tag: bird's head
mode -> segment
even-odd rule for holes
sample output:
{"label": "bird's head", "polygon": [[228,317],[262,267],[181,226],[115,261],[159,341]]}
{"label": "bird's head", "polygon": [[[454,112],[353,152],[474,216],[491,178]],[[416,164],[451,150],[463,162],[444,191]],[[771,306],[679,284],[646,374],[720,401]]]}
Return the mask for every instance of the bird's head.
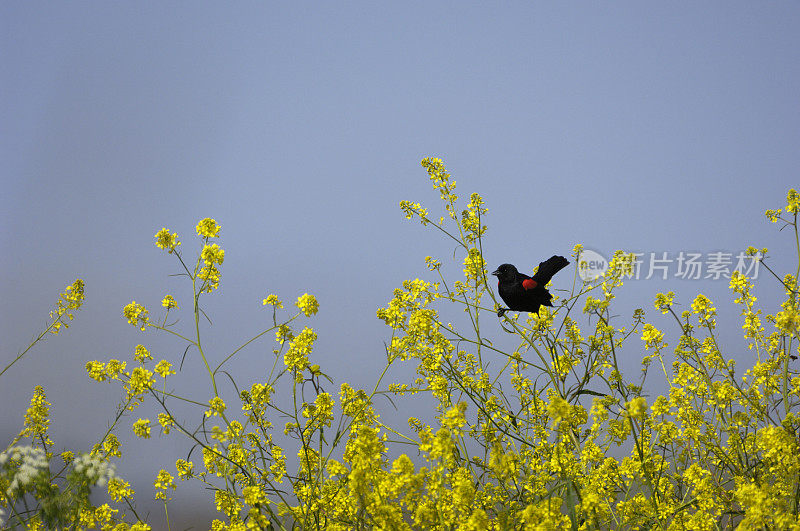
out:
{"label": "bird's head", "polygon": [[497,276],[499,281],[510,280],[515,280],[518,272],[515,266],[511,264],[502,264],[491,274]]}

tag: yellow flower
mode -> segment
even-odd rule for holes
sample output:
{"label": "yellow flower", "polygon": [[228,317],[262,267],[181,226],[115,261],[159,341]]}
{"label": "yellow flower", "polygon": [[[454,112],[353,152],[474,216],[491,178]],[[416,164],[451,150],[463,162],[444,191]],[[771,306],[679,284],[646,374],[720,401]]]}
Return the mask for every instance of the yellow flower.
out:
{"label": "yellow flower", "polygon": [[230,517],[232,517],[240,512],[242,508],[242,505],[234,494],[224,490],[216,490],[215,495],[216,509]]}
{"label": "yellow flower", "polygon": [[149,439],[151,431],[150,419],[139,419],[133,424],[132,428],[133,432],[139,437]]}
{"label": "yellow flower", "polygon": [[786,211],[792,213],[797,214],[800,210],[800,194],[794,189],[790,189],[787,194],[787,202]]}
{"label": "yellow flower", "polygon": [[112,509],[108,504],[103,504],[95,509],[94,517],[103,528],[107,528],[110,527],[113,516],[120,511],[116,509]]}
{"label": "yellow flower", "polygon": [[334,417],[332,412],[334,406],[334,402],[330,394],[326,392],[321,392],[316,398],[313,404],[306,404],[302,412],[302,416],[309,419],[306,424],[306,429],[312,426],[330,426]]}
{"label": "yellow flower", "polygon": [[476,507],[464,525],[458,528],[461,529],[478,531],[490,529],[488,516],[484,510]]}
{"label": "yellow flower", "polygon": [[568,402],[559,396],[554,396],[551,400],[547,408],[550,418],[555,421],[559,421],[569,416],[570,414],[571,407]]}
{"label": "yellow flower", "polygon": [[645,342],[646,350],[654,347],[658,348],[662,344],[664,336],[663,332],[660,331],[650,324],[645,324],[643,330],[641,338]]}
{"label": "yellow flower", "polygon": [[118,380],[120,376],[126,368],[126,363],[115,359],[111,359],[105,366],[105,373],[110,379],[114,379]]}
{"label": "yellow flower", "polygon": [[780,329],[784,333],[788,335],[794,334],[800,326],[800,314],[795,310],[790,308],[775,315],[775,321],[776,327]]}
{"label": "yellow flower", "polygon": [[440,261],[435,259],[428,255],[425,259],[426,266],[427,266],[429,270],[433,271],[441,268],[441,263]]}
{"label": "yellow flower", "polygon": [[263,305],[271,305],[277,308],[283,308],[283,306],[282,302],[278,299],[276,295],[272,294],[270,294],[264,299],[263,300]]}
{"label": "yellow flower", "polygon": [[153,360],[152,356],[146,347],[140,344],[135,347],[134,358],[141,363],[143,363],[147,360]]}
{"label": "yellow flower", "polygon": [[452,429],[457,429],[462,427],[466,423],[465,414],[467,407],[467,403],[462,401],[448,410],[447,411],[442,419],[442,425],[447,428]]}
{"label": "yellow flower", "polygon": [[312,329],[306,327],[300,334],[290,342],[289,347],[284,356],[285,366],[290,369],[304,370],[309,364],[308,357],[311,353],[317,336]]}
{"label": "yellow flower", "polygon": [[149,322],[148,312],[144,306],[133,301],[123,308],[123,315],[131,325],[139,327],[141,331],[144,331]]}
{"label": "yellow flower", "polygon": [[176,374],[172,367],[171,363],[165,360],[160,360],[157,364],[154,370],[158,374],[164,378],[165,378],[170,374]]}
{"label": "yellow flower", "polygon": [[443,161],[439,158],[426,157],[420,163],[426,170],[433,184],[433,188],[439,190],[440,196],[450,217],[456,220],[456,214],[454,210],[454,206],[459,197],[453,191],[456,187],[456,183],[447,172]]}
{"label": "yellow flower", "polygon": [[220,264],[224,263],[225,251],[216,244],[206,245],[201,252],[201,259],[203,260],[207,267],[211,267],[214,264]]}
{"label": "yellow flower", "polygon": [[162,228],[159,232],[155,234],[156,242],[156,246],[162,249],[168,250],[170,254],[181,244],[176,233],[171,233],[167,228]]}
{"label": "yellow flower", "polygon": [[114,477],[109,480],[107,490],[110,497],[118,502],[127,497],[132,496],[134,492],[129,483],[117,477]]}
{"label": "yellow flower", "polygon": [[154,381],[153,372],[143,367],[135,367],[131,372],[127,385],[130,395],[138,395],[148,391],[153,387]]}
{"label": "yellow flower", "polygon": [[121,457],[121,453],[120,449],[121,445],[116,435],[110,432],[105,439],[102,444],[103,449],[105,452],[107,457],[115,456],[116,457]]}
{"label": "yellow flower", "polygon": [[193,474],[193,462],[184,460],[179,458],[176,462],[176,468],[178,475],[181,480],[185,480],[190,478]]}
{"label": "yellow flower", "polygon": [[769,221],[775,223],[780,217],[780,215],[782,211],[781,209],[773,210],[771,209],[764,212]]}
{"label": "yellow flower", "polygon": [[662,312],[662,314],[666,314],[669,310],[669,307],[672,306],[675,294],[671,291],[665,294],[663,293],[658,293],[655,298],[654,307]]}
{"label": "yellow flower", "polygon": [[80,279],[76,279],[72,284],[66,287],[65,291],[61,293],[55,310],[50,312],[50,316],[54,321],[49,330],[54,334],[58,334],[61,327],[68,328],[68,324],[64,317],[71,321],[74,317],[70,310],[75,310],[80,309],[85,299],[84,288],[84,282]]}
{"label": "yellow flower", "polygon": [[105,371],[105,365],[97,360],[88,362],[85,367],[90,377],[95,380],[99,382],[104,382],[107,378]]}
{"label": "yellow flower", "polygon": [[639,418],[643,417],[646,411],[647,407],[647,400],[643,397],[637,397],[628,402],[627,407],[628,413],[632,416],[630,417]]}
{"label": "yellow flower", "polygon": [[76,279],[71,285],[67,286],[65,291],[61,296],[61,297],[68,309],[77,309],[81,307],[85,298],[84,291],[84,281],[81,279]]}
{"label": "yellow flower", "polygon": [[477,248],[470,248],[467,255],[464,259],[464,272],[466,277],[471,280],[477,280],[485,277],[486,273],[485,261]]}
{"label": "yellow flower", "polygon": [[198,272],[198,279],[205,281],[201,288],[201,292],[210,293],[219,287],[220,276],[220,272],[215,265],[206,265]]}
{"label": "yellow flower", "polygon": [[694,313],[700,315],[702,319],[706,321],[711,320],[716,313],[716,309],[708,298],[701,294],[699,294],[692,303],[692,309]]}
{"label": "yellow flower", "polygon": [[162,300],[161,304],[165,308],[169,310],[170,309],[177,309],[179,308],[176,301],[173,297],[172,295],[166,295]]}
{"label": "yellow flower", "polygon": [[294,338],[294,334],[289,326],[285,324],[280,324],[275,333],[275,338],[277,342],[282,343],[286,341]]}
{"label": "yellow flower", "polygon": [[155,499],[167,500],[166,493],[167,489],[176,489],[173,476],[162,468],[158,473],[153,486],[160,491],[155,494]]}
{"label": "yellow flower", "polygon": [[174,419],[169,415],[162,412],[158,414],[158,422],[162,427],[162,431],[165,435],[170,433],[172,426],[174,426]]}
{"label": "yellow flower", "polygon": [[286,458],[281,447],[273,444],[271,447],[271,451],[273,463],[270,467],[270,471],[277,482],[281,483],[286,472]]}
{"label": "yellow flower", "polygon": [[253,506],[262,502],[266,500],[266,495],[263,491],[260,486],[256,485],[252,485],[244,488],[242,492],[242,496],[246,504]]}
{"label": "yellow flower", "polygon": [[226,406],[223,400],[218,396],[216,396],[209,401],[209,409],[205,412],[205,416],[208,417],[221,415],[225,410]]}
{"label": "yellow flower", "polygon": [[24,427],[20,434],[20,438],[30,437],[37,438],[43,437],[51,444],[47,435],[50,423],[49,415],[49,411],[51,404],[47,401],[45,392],[43,386],[36,386],[31,400],[30,405],[25,414]]}
{"label": "yellow flower", "polygon": [[319,308],[319,304],[314,296],[306,293],[299,297],[296,303],[301,312],[310,317],[312,315],[317,313]]}
{"label": "yellow flower", "polygon": [[204,218],[197,224],[196,229],[198,235],[205,238],[217,237],[219,232],[221,228],[214,219],[210,218]]}
{"label": "yellow flower", "polygon": [[408,201],[400,201],[400,207],[406,215],[406,219],[412,219],[413,216],[417,215],[424,226],[431,221],[428,218],[428,213],[427,209],[423,208],[420,204]]}

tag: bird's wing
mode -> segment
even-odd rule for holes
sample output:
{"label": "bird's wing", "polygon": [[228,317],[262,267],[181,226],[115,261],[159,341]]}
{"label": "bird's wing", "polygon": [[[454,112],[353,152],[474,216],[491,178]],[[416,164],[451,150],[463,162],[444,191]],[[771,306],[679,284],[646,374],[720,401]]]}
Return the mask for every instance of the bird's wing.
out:
{"label": "bird's wing", "polygon": [[514,284],[518,286],[522,284],[525,280],[527,280],[531,279],[531,277],[522,273],[517,271],[515,275]]}
{"label": "bird's wing", "polygon": [[570,263],[565,257],[555,255],[545,261],[540,263],[537,271],[532,278],[540,286],[545,286],[552,278],[556,273],[568,265]]}

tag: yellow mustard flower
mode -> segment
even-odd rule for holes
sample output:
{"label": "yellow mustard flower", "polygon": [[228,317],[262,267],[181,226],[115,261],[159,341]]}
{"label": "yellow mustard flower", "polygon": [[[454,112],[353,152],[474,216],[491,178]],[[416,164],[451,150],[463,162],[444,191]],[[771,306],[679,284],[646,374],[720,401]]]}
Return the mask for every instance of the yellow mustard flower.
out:
{"label": "yellow mustard flower", "polygon": [[119,380],[120,376],[125,370],[126,366],[126,362],[114,359],[110,359],[105,367],[105,372],[108,378],[115,380]]}
{"label": "yellow mustard flower", "polygon": [[800,194],[794,189],[790,189],[787,194],[787,200],[786,211],[790,213],[797,214],[800,210]]}
{"label": "yellow mustard flower", "polygon": [[57,302],[56,309],[50,312],[50,316],[54,321],[50,326],[50,332],[57,335],[62,327],[68,328],[68,321],[73,320],[74,316],[70,311],[80,309],[84,302],[85,298],[84,281],[80,279],[76,279],[71,285],[67,286],[64,292],[60,294],[59,300]]}
{"label": "yellow mustard flower", "polygon": [[152,356],[147,348],[140,344],[135,347],[134,358],[141,363],[143,363],[147,360],[153,360]]}
{"label": "yellow mustard flower", "polygon": [[307,293],[300,296],[296,302],[297,306],[303,314],[309,317],[317,313],[319,309],[319,305],[315,297]]}
{"label": "yellow mustard flower", "polygon": [[180,309],[176,301],[173,296],[168,294],[161,300],[162,307],[166,308],[167,310],[172,309]]}
{"label": "yellow mustard flower", "polygon": [[133,432],[139,437],[148,439],[150,438],[151,428],[151,424],[149,419],[141,418],[134,422],[132,428]]}
{"label": "yellow mustard flower", "polygon": [[167,500],[168,498],[166,493],[168,489],[176,489],[176,485],[173,477],[170,473],[163,469],[158,472],[156,479],[154,481],[154,486],[157,490],[155,497],[157,499]]}
{"label": "yellow mustard flower", "polygon": [[263,305],[271,305],[277,308],[283,308],[283,305],[276,295],[272,294],[270,294],[264,299],[263,300]]}
{"label": "yellow mustard flower", "polygon": [[194,473],[193,468],[193,462],[184,460],[179,458],[176,462],[176,468],[178,475],[181,480],[186,480],[193,476]]}
{"label": "yellow mustard flower", "polygon": [[142,331],[144,331],[149,322],[148,312],[144,306],[133,301],[123,308],[123,314],[130,324],[137,327]]}
{"label": "yellow mustard flower", "polygon": [[171,429],[175,424],[174,419],[169,415],[165,413],[161,412],[158,415],[158,421],[162,428],[162,433],[166,435],[170,433]]}
{"label": "yellow mustard flower", "polygon": [[209,245],[205,245],[201,253],[201,258],[207,267],[210,267],[215,264],[220,264],[224,263],[225,253],[224,249],[220,248],[217,243]]}
{"label": "yellow mustard flower", "polygon": [[217,224],[215,220],[211,218],[204,218],[197,224],[196,229],[197,234],[202,237],[208,238],[217,237],[220,230],[221,230],[221,226]]}
{"label": "yellow mustard flower", "polygon": [[221,415],[225,411],[227,407],[222,399],[218,396],[217,396],[209,400],[209,409],[205,413],[205,417],[217,416]]}
{"label": "yellow mustard flower", "polygon": [[108,483],[107,490],[110,497],[117,502],[122,501],[123,498],[132,496],[134,492],[129,483],[118,477],[112,477]]}
{"label": "yellow mustard flower", "polygon": [[312,351],[314,343],[317,338],[316,333],[311,329],[307,327],[290,342],[289,347],[284,356],[284,361],[287,368],[291,369],[295,369],[299,371],[304,370],[309,364],[308,358]]}
{"label": "yellow mustard flower", "polygon": [[97,360],[87,362],[85,368],[91,378],[99,382],[106,381],[107,377],[105,371],[105,365]]}
{"label": "yellow mustard flower", "polygon": [[171,363],[166,360],[160,360],[156,365],[154,369],[157,374],[164,378],[171,374],[176,374],[172,367]]}
{"label": "yellow mustard flower", "polygon": [[171,233],[167,228],[163,228],[155,234],[156,242],[156,246],[167,251],[171,254],[181,244],[176,233]]}

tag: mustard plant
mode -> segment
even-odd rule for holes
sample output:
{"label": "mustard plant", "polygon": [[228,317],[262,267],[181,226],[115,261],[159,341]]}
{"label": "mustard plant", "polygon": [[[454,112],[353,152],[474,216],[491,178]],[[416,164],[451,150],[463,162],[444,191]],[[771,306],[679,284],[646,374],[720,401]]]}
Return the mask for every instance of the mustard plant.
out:
{"label": "mustard plant", "polygon": [[[740,310],[744,344],[752,355],[752,366],[738,371],[732,355],[740,345],[726,345],[718,332],[716,303],[700,293],[680,312],[680,295],[659,292],[651,308],[637,308],[626,320],[617,315],[615,298],[633,273],[635,255],[617,250],[603,275],[585,282],[575,270],[569,286],[551,287],[555,305],[536,314],[509,312],[497,318],[498,298],[488,280],[483,248],[489,211],[478,193],[462,201],[442,160],[428,157],[421,162],[441,202],[441,215],[411,200],[399,203],[404,215],[441,234],[454,251],[454,262],[426,256],[427,277],[404,280],[376,316],[388,328],[384,367],[371,388],[357,389],[343,381],[335,394],[327,391],[332,382],[315,352],[317,334],[308,321],[324,308],[307,292],[286,306],[275,293],[262,296],[270,324],[226,353],[206,349],[206,309],[220,285],[225,254],[219,243],[221,225],[209,217],[196,224],[200,252],[191,260],[183,254],[179,235],[163,227],[155,236],[155,244],[175,259],[192,290],[186,303],[165,294],[158,312],[135,300],[124,307],[123,316],[141,332],[167,334],[182,342],[185,359],[203,368],[208,383],[199,396],[181,396],[172,390],[181,376],[175,357],[155,357],[143,343],[133,348],[130,360],[91,361],[85,366],[91,379],[120,386],[124,394],[115,421],[90,454],[101,461],[70,457],[72,476],[85,478],[84,489],[104,483],[111,497],[135,512],[132,489],[104,462],[121,456],[120,422],[147,400],[159,407],[157,417],[133,419],[129,428],[144,440],[156,434],[183,437],[190,452],[154,472],[154,499],[162,501],[169,527],[169,501],[181,482],[205,485],[219,514],[210,529],[578,529],[800,529],[800,411],[798,278],[800,274],[799,195],[790,189],[784,208],[766,211],[767,218],[793,233],[798,267],[784,275],[773,269],[766,249],[747,249],[785,289],[781,304],[756,300],[754,281],[738,271],[729,276],[732,301]],[[11,493],[1,500],[19,522],[44,522],[46,512],[27,512],[11,500],[47,498],[34,491],[53,477],[46,469],[44,394],[30,414],[30,435],[44,452],[14,444],[0,458],[0,487]],[[264,378],[240,390],[228,363],[249,347],[269,352]],[[109,529],[127,525],[114,509],[70,503],[73,526]],[[383,423],[376,397],[427,404],[431,409],[397,427]],[[394,364],[411,364],[416,372],[408,381],[386,381]],[[641,372],[626,375],[619,362],[622,356],[641,358]],[[662,331],[646,313],[669,317],[674,325]],[[659,397],[647,394],[655,377],[669,390]],[[181,310],[193,316],[186,326],[173,317]],[[579,262],[583,246],[576,242],[571,255]]]}

